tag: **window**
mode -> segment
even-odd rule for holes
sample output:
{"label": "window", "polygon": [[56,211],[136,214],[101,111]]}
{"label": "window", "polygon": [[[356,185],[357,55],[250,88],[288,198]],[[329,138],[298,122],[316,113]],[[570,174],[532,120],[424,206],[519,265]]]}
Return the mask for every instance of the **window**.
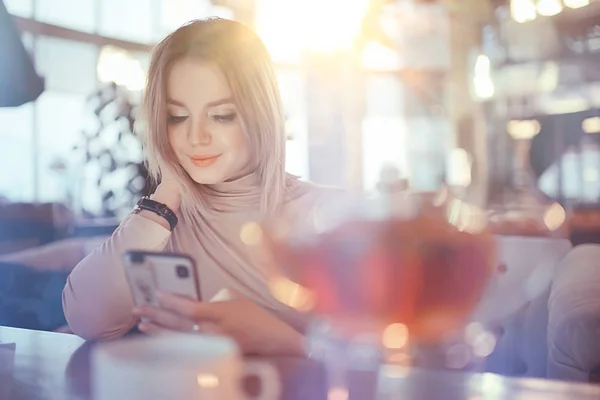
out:
{"label": "window", "polygon": [[83,126],[85,96],[81,95],[51,91],[46,91],[38,98],[36,106],[36,115],[38,135],[37,149],[38,159],[38,188],[39,200],[46,202],[57,201],[70,203],[69,197],[76,195],[80,179],[77,175],[81,160],[74,156],[73,146],[77,143]]}
{"label": "window", "polygon": [[8,12],[14,15],[26,18],[31,18],[33,15],[33,0],[3,0]]}
{"label": "window", "polygon": [[397,50],[376,42],[368,42],[362,52],[362,67],[371,71],[396,71],[400,69],[400,56]]}
{"label": "window", "polygon": [[446,156],[450,151],[451,125],[449,121],[443,118],[433,118],[425,117],[423,118],[414,118],[406,119],[407,127],[408,132],[419,132],[410,136],[406,143],[410,176],[411,187],[420,190],[428,191],[438,189],[440,184],[446,177]]}
{"label": "window", "polygon": [[296,69],[278,69],[276,73],[286,116],[286,133],[289,139],[286,143],[286,170],[290,173],[294,174],[308,180],[309,171],[308,158],[308,136],[307,127],[305,83],[301,71]]}
{"label": "window", "polygon": [[295,29],[295,26],[289,22],[294,21],[303,25],[304,29],[310,29],[308,22],[295,20],[299,14],[297,11],[300,6],[298,2],[293,2],[289,0],[260,0],[256,2],[256,29],[258,34],[265,44],[272,58],[275,63],[290,64],[298,64],[301,60],[302,56],[301,52],[302,48],[303,29]]}
{"label": "window", "polygon": [[404,119],[399,117],[366,117],[363,123],[362,157],[363,167],[363,188],[368,191],[374,190],[380,179],[381,172],[384,167],[392,167],[396,169],[400,178],[408,178],[407,149],[406,141],[407,133],[407,128]]}
{"label": "window", "polygon": [[366,92],[365,96],[366,108],[366,117],[363,123],[362,141],[363,163],[362,169],[363,173],[363,189],[368,190],[374,190],[380,179],[380,175],[383,168],[396,168],[400,178],[407,178],[409,174],[406,152],[407,148],[407,133],[406,122],[403,116],[404,107],[403,84],[399,77],[394,74],[373,74],[366,77]]}
{"label": "window", "polygon": [[0,149],[0,196],[7,198],[12,201],[32,201],[34,197],[34,165],[33,142],[33,107],[30,102],[17,108],[0,108],[0,141],[2,145]]}
{"label": "window", "polygon": [[448,68],[450,64],[450,20],[447,12],[442,4],[430,4],[423,2],[416,5],[411,2],[398,2],[397,21],[402,21],[396,31],[397,35],[393,39],[398,48],[403,50],[399,53],[401,67],[408,69],[423,69],[442,70]]}
{"label": "window", "polygon": [[40,36],[36,42],[36,66],[39,73],[46,79],[46,90],[37,101],[35,116],[37,136],[36,150],[37,160],[37,192],[39,201],[57,201],[71,203],[73,197],[77,196],[78,177],[74,175],[79,169],[73,150],[83,125],[82,114],[85,98],[97,89],[96,69],[98,50],[96,45],[51,37]]}
{"label": "window", "polygon": [[105,36],[143,43],[152,43],[155,38],[154,2],[151,0],[103,0],[99,2],[100,8],[100,25],[97,33]]}
{"label": "window", "polygon": [[[591,204],[600,202],[600,150],[595,146],[584,146],[578,151],[570,149],[560,156],[551,166],[547,168],[538,180],[538,187],[547,195],[555,199],[562,197],[567,200],[576,203],[586,203]],[[562,169],[562,182],[559,183],[559,174]]]}
{"label": "window", "polygon": [[88,95],[97,88],[96,73],[96,67],[98,55],[98,48],[91,44],[50,37],[42,36],[37,39],[36,50],[36,66],[38,73],[46,79],[46,90],[74,93]]}
{"label": "window", "polygon": [[[138,61],[141,68],[143,72],[143,82],[145,85],[145,82],[150,63],[151,56],[150,53],[135,52],[131,52],[130,54],[132,58]],[[143,92],[142,90],[137,91],[130,91],[130,100],[135,104],[141,104]]]}
{"label": "window", "polygon": [[418,191],[434,191],[439,189],[446,176],[446,172],[445,168],[446,162],[444,154],[426,153],[410,153],[409,161],[411,168],[410,187]]}
{"label": "window", "polygon": [[191,20],[207,17],[211,15],[212,9],[210,2],[207,0],[161,0],[159,10],[159,22],[158,39],[170,33]]}
{"label": "window", "polygon": [[368,116],[387,117],[395,117],[403,115],[405,106],[404,101],[404,93],[405,89],[402,81],[397,74],[374,74],[367,77],[366,82],[366,113]]}
{"label": "window", "polygon": [[101,51],[98,59],[97,72],[99,81],[105,83],[113,82],[120,86],[124,86],[130,91],[138,93],[141,92],[145,85],[147,65],[147,59],[143,58],[138,55],[136,56],[129,52],[120,48],[112,46],[104,46]]}
{"label": "window", "polygon": [[96,28],[96,2],[101,0],[39,0],[35,2],[35,19],[47,23],[62,26],[66,28],[92,33]]}

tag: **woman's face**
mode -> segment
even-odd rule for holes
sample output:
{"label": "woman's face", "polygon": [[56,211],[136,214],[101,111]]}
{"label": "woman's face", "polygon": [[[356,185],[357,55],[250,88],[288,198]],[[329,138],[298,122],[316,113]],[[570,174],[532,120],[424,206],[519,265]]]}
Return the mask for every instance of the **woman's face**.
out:
{"label": "woman's face", "polygon": [[211,63],[189,58],[185,58],[176,62],[171,69],[167,83],[167,128],[170,144],[176,155],[180,164],[195,182],[202,184],[213,184],[237,178],[250,172],[251,158],[248,142],[228,82],[218,67]]}

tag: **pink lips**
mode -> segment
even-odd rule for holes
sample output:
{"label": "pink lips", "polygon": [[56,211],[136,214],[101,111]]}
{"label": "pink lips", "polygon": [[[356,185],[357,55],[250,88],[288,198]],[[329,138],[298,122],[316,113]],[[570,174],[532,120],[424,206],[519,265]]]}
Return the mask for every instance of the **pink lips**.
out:
{"label": "pink lips", "polygon": [[207,167],[215,163],[221,155],[222,154],[204,154],[200,155],[190,156],[190,159],[195,166],[200,167]]}

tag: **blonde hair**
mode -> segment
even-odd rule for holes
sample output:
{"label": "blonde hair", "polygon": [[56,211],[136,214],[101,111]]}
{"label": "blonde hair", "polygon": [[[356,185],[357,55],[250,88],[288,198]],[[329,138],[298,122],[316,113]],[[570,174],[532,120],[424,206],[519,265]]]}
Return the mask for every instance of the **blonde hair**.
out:
{"label": "blonde hair", "polygon": [[209,206],[203,193],[202,186],[194,182],[180,165],[170,145],[167,133],[166,82],[171,68],[178,60],[190,57],[213,63],[219,67],[228,81],[245,130],[248,135],[256,171],[259,175],[261,184],[261,210],[268,215],[277,210],[284,199],[286,181],[285,164],[285,120],[277,82],[270,57],[263,43],[254,32],[240,23],[218,18],[193,21],[176,30],[160,42],[154,49],[149,68],[143,106],[146,128],[142,134],[145,154],[149,171],[155,182],[159,183],[163,168],[169,168],[172,175],[178,178],[182,187],[182,210],[184,216],[193,218]]}

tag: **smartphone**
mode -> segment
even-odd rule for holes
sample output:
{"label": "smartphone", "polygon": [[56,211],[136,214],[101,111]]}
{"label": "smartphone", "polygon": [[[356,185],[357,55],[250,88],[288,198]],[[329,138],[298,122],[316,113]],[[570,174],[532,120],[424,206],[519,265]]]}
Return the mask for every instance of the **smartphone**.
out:
{"label": "smartphone", "polygon": [[159,303],[156,295],[158,291],[171,293],[199,301],[201,299],[195,264],[191,258],[183,254],[161,253],[142,251],[127,251],[123,256],[127,280],[136,306],[150,305],[158,307]]}

